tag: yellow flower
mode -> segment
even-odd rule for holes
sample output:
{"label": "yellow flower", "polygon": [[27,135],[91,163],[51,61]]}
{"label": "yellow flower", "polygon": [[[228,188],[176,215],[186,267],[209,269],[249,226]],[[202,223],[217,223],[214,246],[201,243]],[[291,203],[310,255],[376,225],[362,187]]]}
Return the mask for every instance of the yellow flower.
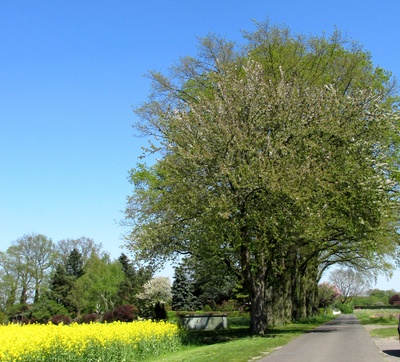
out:
{"label": "yellow flower", "polygon": [[178,326],[169,323],[146,321],[140,321],[136,322],[126,323],[118,322],[101,324],[101,323],[61,325],[46,324],[48,325],[33,324],[25,325],[12,324],[0,326],[0,361],[15,361],[22,357],[30,355],[45,355],[60,351],[73,353],[81,355],[85,352],[89,345],[104,347],[116,342],[126,345],[130,345],[134,348],[140,343],[159,343],[164,340],[176,338],[178,334]]}

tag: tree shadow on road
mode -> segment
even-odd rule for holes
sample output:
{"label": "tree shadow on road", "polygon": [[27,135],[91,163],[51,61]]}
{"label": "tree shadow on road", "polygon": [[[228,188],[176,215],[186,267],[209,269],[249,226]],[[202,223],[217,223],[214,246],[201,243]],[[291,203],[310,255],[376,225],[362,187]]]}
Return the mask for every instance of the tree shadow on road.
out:
{"label": "tree shadow on road", "polygon": [[382,352],[388,355],[396,357],[400,357],[400,349],[389,349],[387,350],[382,350]]}

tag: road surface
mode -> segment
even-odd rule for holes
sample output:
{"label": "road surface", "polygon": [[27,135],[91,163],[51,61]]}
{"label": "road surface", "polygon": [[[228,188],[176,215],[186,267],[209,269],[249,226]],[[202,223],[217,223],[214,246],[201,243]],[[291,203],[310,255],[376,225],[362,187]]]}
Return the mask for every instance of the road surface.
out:
{"label": "road surface", "polygon": [[257,362],[366,362],[388,362],[396,361],[400,362],[400,346],[398,341],[393,340],[386,342],[380,345],[371,338],[366,330],[353,315],[341,315],[341,316],[297,338],[288,344],[257,360]]}

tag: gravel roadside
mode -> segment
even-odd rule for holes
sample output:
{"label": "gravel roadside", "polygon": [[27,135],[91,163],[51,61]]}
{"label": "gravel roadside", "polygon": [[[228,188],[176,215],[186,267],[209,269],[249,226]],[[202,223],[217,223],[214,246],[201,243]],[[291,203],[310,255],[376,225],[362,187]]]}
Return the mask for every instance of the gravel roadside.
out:
{"label": "gravel roadside", "polygon": [[[383,355],[384,359],[388,362],[396,362],[394,361],[400,362],[400,345],[398,337],[384,338],[379,338],[371,337],[371,338],[379,349]],[[394,326],[382,325],[364,325],[364,326],[368,333],[375,329],[392,327]]]}

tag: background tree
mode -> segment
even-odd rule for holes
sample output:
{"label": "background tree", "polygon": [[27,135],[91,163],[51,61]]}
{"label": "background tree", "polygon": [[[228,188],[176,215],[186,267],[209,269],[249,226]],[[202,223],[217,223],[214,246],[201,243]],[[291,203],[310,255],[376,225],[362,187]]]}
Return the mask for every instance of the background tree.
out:
{"label": "background tree", "polygon": [[66,274],[71,277],[77,279],[83,275],[84,273],[84,260],[81,253],[77,250],[79,249],[73,248],[75,249],[72,249],[68,256],[68,258],[65,265]]}
{"label": "background tree", "polygon": [[293,36],[288,29],[260,24],[255,32],[245,34],[246,44],[237,48],[232,42],[212,36],[202,39],[198,58],[186,57],[166,76],[156,72],[149,73],[154,85],[148,101],[136,110],[142,121],[137,127],[146,135],[157,139],[147,151],[151,153],[158,152],[161,156],[154,166],[138,165],[131,174],[134,191],[128,202],[125,218],[133,224],[126,243],[139,259],[157,264],[180,253],[205,258],[219,258],[236,274],[240,274],[251,301],[251,332],[258,334],[264,333],[269,324],[316,313],[318,305],[318,281],[323,270],[334,263],[347,263],[357,268],[389,268],[388,258],[394,257],[398,241],[398,205],[397,200],[399,115],[392,95],[393,87],[389,73],[373,66],[370,55],[354,43],[349,43],[336,32],[330,37]]}
{"label": "background tree", "polygon": [[10,277],[12,273],[18,285],[20,293],[19,300],[20,304],[26,304],[31,296],[34,302],[39,300],[42,284],[47,281],[50,271],[54,264],[55,253],[53,244],[51,240],[45,236],[40,234],[31,234],[22,237],[13,242],[11,246],[6,250],[6,255],[3,254],[2,263],[3,269]]}
{"label": "background tree", "polygon": [[56,315],[64,315],[68,317],[76,317],[83,313],[102,313],[116,307],[136,300],[135,295],[143,290],[143,284],[151,278],[153,272],[150,268],[142,267],[135,269],[132,262],[124,255],[120,260],[111,261],[109,256],[101,250],[100,246],[96,244],[90,238],[70,239],[65,239],[55,246],[50,239],[40,234],[24,235],[18,239],[4,252],[0,252],[0,320],[28,318],[32,322],[46,322]]}
{"label": "background tree", "polygon": [[61,260],[55,267],[51,276],[47,300],[54,302],[62,306],[70,313],[77,313],[76,299],[71,300],[71,294],[75,286],[77,280],[84,274],[83,265],[83,259],[81,253],[74,247],[63,262],[63,257]]}
{"label": "background tree", "polygon": [[373,302],[372,301],[371,305],[374,304],[374,301],[380,301],[385,303],[386,305],[387,301],[397,292],[394,289],[388,290],[371,289],[366,292],[367,296],[369,296]]}
{"label": "background tree", "polygon": [[41,293],[41,287],[43,283],[47,283],[51,271],[54,266],[55,256],[55,248],[51,239],[41,234],[34,234],[25,236],[17,241],[20,252],[20,257],[22,257],[26,263],[31,263],[31,272],[34,284],[34,303],[39,300]]}
{"label": "background tree", "polygon": [[387,305],[391,297],[395,294],[396,294],[395,290],[387,290],[371,289],[366,291],[365,296],[359,296],[353,297],[353,300],[354,306],[364,306],[383,305]]}
{"label": "background tree", "polygon": [[18,275],[13,267],[12,262],[7,254],[3,252],[0,252],[0,262],[1,270],[0,274],[1,280],[1,289],[0,287],[1,295],[1,308],[4,313],[7,313],[10,309],[16,302],[17,298],[18,281]]}
{"label": "background tree", "polygon": [[340,268],[332,271],[329,278],[330,282],[334,284],[340,291],[340,300],[343,305],[350,302],[354,296],[359,296],[364,295],[370,284],[368,276],[364,273],[358,272],[352,269],[348,268]]}
{"label": "background tree", "polygon": [[78,279],[73,283],[71,288],[68,293],[67,298],[67,303],[72,307],[68,309],[71,312],[79,318],[82,314],[95,314],[99,315],[105,312],[104,305],[101,304],[101,299],[99,295],[99,292],[90,287],[90,275],[86,275]]}
{"label": "background tree", "polygon": [[0,323],[7,323],[9,318],[13,317],[15,315],[13,306],[15,305],[17,299],[18,279],[13,270],[8,264],[5,253],[0,252],[0,315]]}
{"label": "background tree", "polygon": [[90,313],[94,312],[101,313],[114,309],[118,300],[118,288],[124,276],[121,265],[118,261],[111,262],[108,257],[99,258],[93,255],[87,262],[85,268],[83,276],[77,279],[75,284],[71,292],[74,298],[69,300],[74,301],[76,307],[79,308],[78,313],[84,309],[86,313]]}
{"label": "background tree", "polygon": [[0,252],[0,273],[3,295],[3,311],[10,319],[15,317],[22,318],[28,309],[28,304],[37,303],[42,295],[42,292],[46,290],[51,270],[54,265],[55,254],[52,240],[41,234],[30,234],[22,237],[12,242],[10,247],[4,252]]}
{"label": "background tree", "polygon": [[208,256],[207,258],[203,258],[201,256],[192,256],[189,258],[184,258],[181,263],[187,274],[189,276],[194,288],[193,293],[198,298],[197,307],[209,305],[208,306],[214,308],[231,299],[236,299],[236,290],[241,288],[241,282],[240,275],[235,274],[232,269],[225,264],[224,260],[217,256]]}
{"label": "background tree", "polygon": [[171,306],[173,310],[188,311],[194,311],[200,308],[200,304],[197,297],[194,294],[195,287],[194,283],[187,270],[184,266],[180,265],[175,268],[173,282],[171,290],[172,296]]}
{"label": "background tree", "polygon": [[400,304],[400,296],[399,294],[395,294],[389,298],[389,304],[392,305],[396,305]]}
{"label": "background tree", "polygon": [[337,286],[325,282],[320,284],[319,285],[319,306],[320,308],[324,308],[326,314],[328,308],[333,305],[336,298],[340,296],[341,293]]}
{"label": "background tree", "polygon": [[119,286],[118,294],[120,301],[118,302],[122,305],[127,304],[133,304],[135,305],[137,301],[136,298],[136,294],[143,291],[143,285],[151,279],[153,275],[153,271],[148,267],[143,266],[136,268],[131,260],[123,253],[122,253],[118,259],[121,264],[124,275],[124,279]]}
{"label": "background tree", "polygon": [[75,249],[80,253],[82,260],[83,264],[85,264],[87,260],[93,256],[96,256],[100,258],[105,255],[102,249],[102,244],[97,244],[91,239],[83,236],[77,239],[65,239],[58,241],[57,246],[57,250],[62,263],[66,265],[71,252]]}
{"label": "background tree", "polygon": [[69,295],[76,281],[76,277],[72,275],[68,275],[66,270],[66,266],[61,264],[57,264],[50,279],[48,295],[48,299],[64,307],[69,312],[71,313],[75,310],[69,299]]}
{"label": "background tree", "polygon": [[165,277],[157,277],[150,280],[144,284],[144,288],[143,292],[136,294],[139,301],[139,307],[141,312],[141,316],[156,319],[165,319],[166,317],[165,305],[170,302],[172,297],[171,290],[171,286],[169,278]]}

